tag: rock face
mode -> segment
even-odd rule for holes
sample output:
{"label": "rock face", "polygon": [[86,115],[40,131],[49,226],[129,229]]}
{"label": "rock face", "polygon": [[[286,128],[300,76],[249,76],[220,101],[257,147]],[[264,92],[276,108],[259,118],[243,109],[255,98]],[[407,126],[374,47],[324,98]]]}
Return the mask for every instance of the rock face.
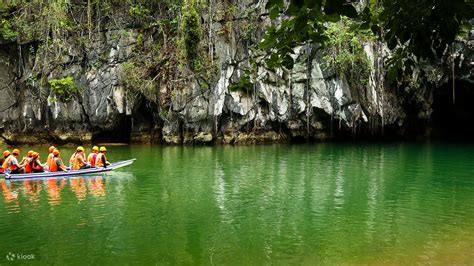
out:
{"label": "rock face", "polygon": [[[368,86],[355,88],[349,86],[346,80],[335,75],[333,70],[325,68],[320,54],[313,52],[308,60],[308,49],[302,46],[295,53],[296,65],[291,71],[258,67],[252,77],[253,86],[246,91],[231,91],[230,87],[240,79],[249,63],[248,58],[252,56],[242,29],[249,17],[231,18],[223,14],[226,7],[221,3],[216,6],[210,24],[207,13],[202,13],[203,29],[210,32],[208,41],[212,44],[212,61],[219,71],[205,87],[198,79],[187,81],[176,90],[171,83],[163,84],[156,81],[155,88],[159,98],[158,104],[152,104],[139,94],[131,98],[131,93],[124,85],[123,68],[134,56],[148,34],[125,23],[115,22],[114,27],[103,25],[103,30],[94,33],[89,40],[73,34],[63,40],[62,52],[53,59],[40,47],[30,49],[34,44],[4,43],[0,45],[0,93],[0,131],[2,140],[8,143],[84,142],[105,141],[179,144],[206,143],[225,143],[230,144],[286,142],[305,139],[322,140],[337,138],[360,137],[400,136],[405,132],[407,118],[411,115],[396,88],[392,88],[374,71],[377,60],[374,44],[366,43],[364,49],[373,66]],[[73,100],[64,102],[56,99],[47,83],[43,81],[72,75],[80,93]],[[472,42],[466,53],[471,57],[463,58],[461,78],[472,81]],[[258,42],[265,25],[269,23],[267,19],[256,16],[259,30],[254,32],[253,41]],[[422,97],[429,109],[431,99],[428,93]],[[241,3],[236,8],[240,12],[246,11],[246,3]],[[38,63],[43,59],[42,69],[43,76],[38,75]],[[156,80],[161,79],[159,68],[158,73]]]}
{"label": "rock face", "polygon": [[[61,77],[70,75],[74,77],[76,85],[80,90],[80,97],[68,102],[62,102],[54,98],[49,89],[36,80],[34,67],[37,59],[37,55],[30,53],[22,55],[26,63],[22,67],[21,76],[15,71],[18,67],[18,58],[12,55],[18,54],[18,47],[7,46],[10,51],[6,50],[4,44],[0,49],[0,74],[5,84],[9,84],[2,91],[3,95],[9,95],[0,101],[0,127],[3,132],[3,138],[8,142],[76,142],[91,141],[95,134],[120,130],[131,111],[127,109],[127,103],[124,90],[120,83],[120,65],[126,57],[127,49],[134,40],[119,34],[118,31],[108,31],[105,36],[106,40],[90,44],[90,48],[83,52],[77,42],[73,37],[65,42],[69,45],[65,48],[68,52],[61,60],[60,67],[51,69],[47,78]],[[98,58],[97,51],[103,52],[107,51],[107,58]],[[115,132],[116,137],[124,132]],[[86,61],[88,67],[83,66]]]}

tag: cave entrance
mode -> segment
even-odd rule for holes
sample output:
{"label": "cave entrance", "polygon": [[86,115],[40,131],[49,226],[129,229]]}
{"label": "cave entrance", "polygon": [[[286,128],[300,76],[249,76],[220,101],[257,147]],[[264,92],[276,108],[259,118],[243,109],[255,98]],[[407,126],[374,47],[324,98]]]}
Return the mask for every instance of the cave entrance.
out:
{"label": "cave entrance", "polygon": [[116,126],[114,130],[99,130],[94,133],[92,139],[93,143],[130,143],[131,138],[131,134],[132,124],[131,116],[122,116],[115,124]]}
{"label": "cave entrance", "polygon": [[455,103],[453,103],[452,79],[446,84],[434,90],[433,95],[433,112],[431,118],[432,137],[436,139],[451,140],[466,140],[471,139],[474,133],[474,129],[470,124],[474,119],[474,107],[473,103],[474,99],[474,90],[471,83],[461,80],[455,80]]}

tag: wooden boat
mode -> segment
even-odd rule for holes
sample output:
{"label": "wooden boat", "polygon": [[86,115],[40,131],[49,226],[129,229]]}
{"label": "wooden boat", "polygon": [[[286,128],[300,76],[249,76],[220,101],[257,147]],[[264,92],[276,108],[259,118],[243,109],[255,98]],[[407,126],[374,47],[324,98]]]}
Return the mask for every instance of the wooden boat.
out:
{"label": "wooden boat", "polygon": [[92,168],[77,170],[70,170],[66,172],[65,171],[51,172],[32,173],[18,174],[1,174],[0,177],[5,177],[5,179],[13,180],[20,179],[44,178],[53,177],[64,177],[82,175],[94,174],[106,172],[130,165],[137,159],[131,159],[129,160],[116,162],[112,163],[105,168],[104,167]]}

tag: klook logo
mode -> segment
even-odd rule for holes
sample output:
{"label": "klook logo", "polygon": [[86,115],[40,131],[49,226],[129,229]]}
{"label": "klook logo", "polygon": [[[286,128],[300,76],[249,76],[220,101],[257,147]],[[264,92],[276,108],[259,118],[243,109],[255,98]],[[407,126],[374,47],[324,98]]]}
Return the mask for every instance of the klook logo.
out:
{"label": "klook logo", "polygon": [[34,260],[35,258],[35,254],[30,254],[16,253],[10,252],[6,255],[6,259],[9,261],[20,260]]}
{"label": "klook logo", "polygon": [[15,256],[16,257],[14,253],[9,252],[6,256],[6,258],[8,261],[12,261],[15,260]]}

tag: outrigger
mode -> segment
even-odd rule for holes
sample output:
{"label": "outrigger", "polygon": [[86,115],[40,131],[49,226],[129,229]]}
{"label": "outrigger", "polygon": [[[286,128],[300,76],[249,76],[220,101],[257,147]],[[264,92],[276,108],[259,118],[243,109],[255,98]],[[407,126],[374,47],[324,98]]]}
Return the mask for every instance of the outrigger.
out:
{"label": "outrigger", "polygon": [[77,170],[62,171],[52,172],[28,173],[22,174],[0,174],[0,177],[5,177],[5,179],[15,180],[18,179],[46,178],[51,177],[63,177],[93,174],[111,171],[119,168],[127,166],[132,164],[136,159],[136,158],[124,161],[120,161],[112,163],[106,167],[89,168],[85,169]]}

